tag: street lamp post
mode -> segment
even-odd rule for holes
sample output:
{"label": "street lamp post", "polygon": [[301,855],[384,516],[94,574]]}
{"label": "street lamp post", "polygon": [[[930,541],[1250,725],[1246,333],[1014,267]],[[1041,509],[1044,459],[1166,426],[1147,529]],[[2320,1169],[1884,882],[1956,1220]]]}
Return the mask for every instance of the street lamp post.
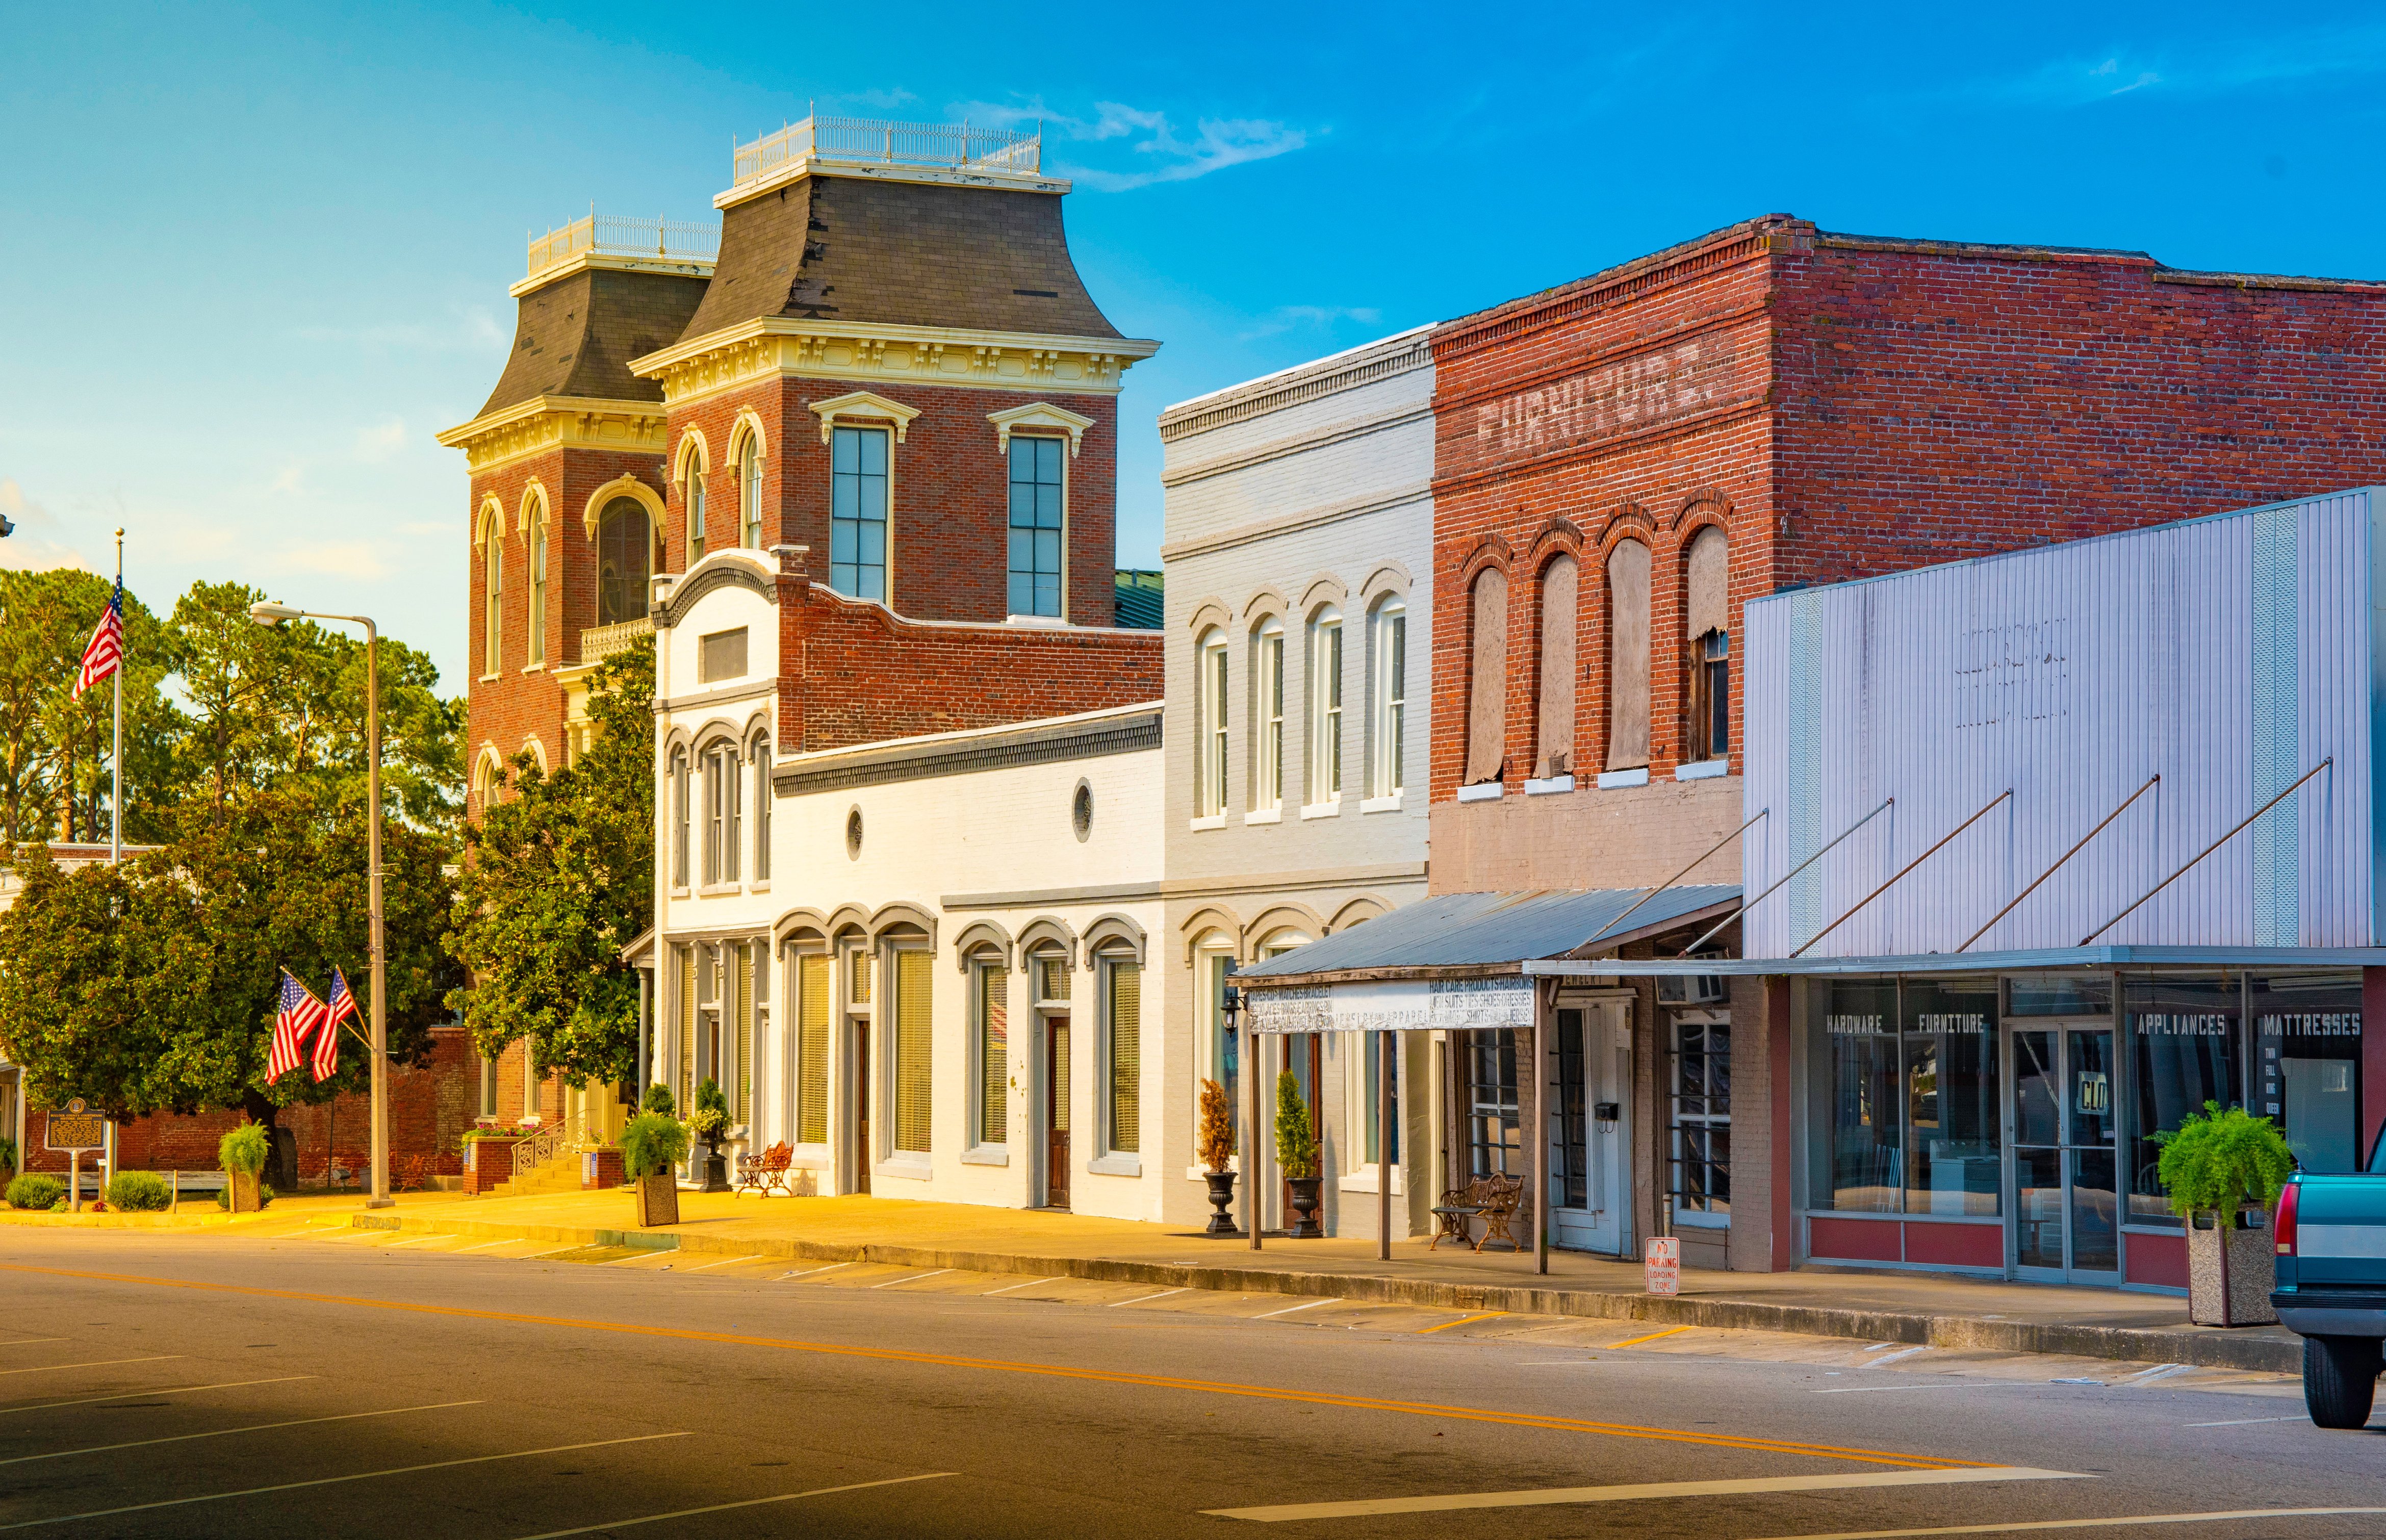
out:
{"label": "street lamp post", "polygon": [[301,618],[361,624],[366,634],[369,833],[369,905],[370,983],[370,1189],[366,1207],[382,1208],[394,1204],[389,1192],[386,1036],[386,980],[383,893],[381,761],[378,713],[377,625],[370,618],[308,611],[278,604],[259,603],[250,608],[253,620],[269,627]]}

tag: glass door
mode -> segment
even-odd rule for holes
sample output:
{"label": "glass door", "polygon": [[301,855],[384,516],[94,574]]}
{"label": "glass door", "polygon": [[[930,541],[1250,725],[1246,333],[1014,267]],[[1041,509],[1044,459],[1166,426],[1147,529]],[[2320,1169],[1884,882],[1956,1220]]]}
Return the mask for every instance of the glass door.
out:
{"label": "glass door", "polygon": [[2116,1283],[2119,1277],[2115,1042],[2110,1024],[2089,1026],[2039,1026],[2009,1032],[2010,1127],[2014,1267],[2021,1275],[2053,1281]]}

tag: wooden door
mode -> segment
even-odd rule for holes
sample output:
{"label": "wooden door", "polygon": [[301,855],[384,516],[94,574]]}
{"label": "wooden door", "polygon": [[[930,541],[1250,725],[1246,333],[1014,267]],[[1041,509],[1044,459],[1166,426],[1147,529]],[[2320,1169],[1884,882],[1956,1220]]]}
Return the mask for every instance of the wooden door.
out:
{"label": "wooden door", "polygon": [[1058,1208],[1070,1208],[1070,1159],[1069,1108],[1071,1100],[1069,1018],[1065,1015],[1046,1016],[1047,1206]]}
{"label": "wooden door", "polygon": [[854,1054],[853,1106],[855,1193],[870,1194],[873,1156],[870,1113],[872,1091],[870,1055],[870,1023],[859,1020],[850,1027]]}

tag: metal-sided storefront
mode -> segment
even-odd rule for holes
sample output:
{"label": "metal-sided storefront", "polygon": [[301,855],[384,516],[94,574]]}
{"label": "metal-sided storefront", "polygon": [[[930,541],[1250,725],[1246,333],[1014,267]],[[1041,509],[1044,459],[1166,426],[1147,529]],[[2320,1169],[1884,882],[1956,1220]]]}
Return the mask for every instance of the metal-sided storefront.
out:
{"label": "metal-sided storefront", "polygon": [[2375,1140],[2377,1087],[2386,1083],[2386,1042],[2365,1038],[2361,969],[2214,970],[1845,975],[1795,980],[1797,1059],[1790,1112],[1796,1134],[1802,1258],[1820,1263],[1948,1271],[2030,1281],[2178,1290],[2186,1286],[2185,1235],[2159,1181],[2160,1137],[2208,1105],[2239,1106],[2277,1121],[2304,1170],[2359,1170]]}

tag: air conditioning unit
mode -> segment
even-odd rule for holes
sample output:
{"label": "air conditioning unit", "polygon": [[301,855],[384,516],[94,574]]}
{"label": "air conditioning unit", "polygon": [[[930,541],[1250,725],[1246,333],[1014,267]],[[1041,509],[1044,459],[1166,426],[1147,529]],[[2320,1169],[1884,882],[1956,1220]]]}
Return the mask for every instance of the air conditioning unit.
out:
{"label": "air conditioning unit", "polygon": [[1727,999],[1726,981],[1722,975],[1700,974],[1696,975],[1660,975],[1657,981],[1657,997],[1661,1004],[1684,1005],[1721,1004]]}

